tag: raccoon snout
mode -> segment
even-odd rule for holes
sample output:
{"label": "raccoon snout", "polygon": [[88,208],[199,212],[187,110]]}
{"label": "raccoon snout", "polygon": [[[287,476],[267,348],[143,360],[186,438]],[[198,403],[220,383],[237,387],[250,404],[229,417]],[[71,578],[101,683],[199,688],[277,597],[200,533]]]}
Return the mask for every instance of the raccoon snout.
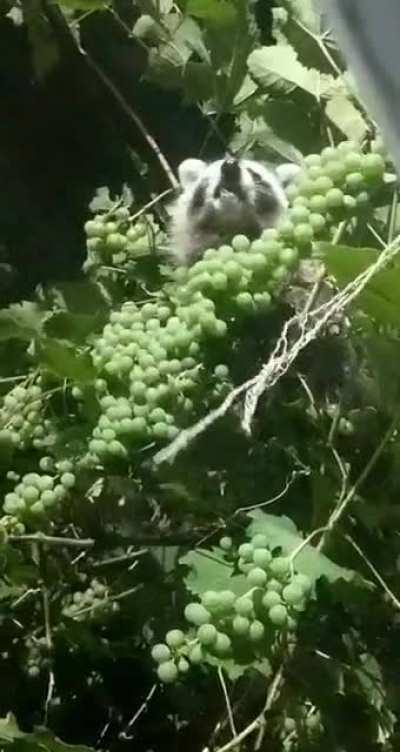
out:
{"label": "raccoon snout", "polygon": [[240,169],[238,160],[231,157],[227,157],[223,162],[221,168],[221,173],[222,181],[227,188],[231,185],[235,185],[239,182],[240,176]]}

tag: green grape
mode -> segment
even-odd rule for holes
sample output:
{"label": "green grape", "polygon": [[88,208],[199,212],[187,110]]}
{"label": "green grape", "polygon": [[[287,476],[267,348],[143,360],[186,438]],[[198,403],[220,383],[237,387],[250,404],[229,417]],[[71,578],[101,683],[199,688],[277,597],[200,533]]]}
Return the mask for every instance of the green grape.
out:
{"label": "green grape", "polygon": [[268,542],[267,536],[261,533],[258,533],[253,536],[251,540],[251,545],[252,549],[262,549],[267,548]]}
{"label": "green grape", "polygon": [[364,178],[361,172],[356,172],[347,174],[345,182],[348,189],[355,192],[360,190],[364,184]]}
{"label": "green grape", "polygon": [[286,732],[290,733],[294,732],[296,729],[296,723],[295,719],[290,717],[286,717],[284,721],[284,727]]}
{"label": "green grape", "polygon": [[22,494],[22,496],[25,501],[29,504],[33,503],[37,501],[39,497],[39,492],[37,488],[33,486],[27,486],[23,489]]}
{"label": "green grape", "polygon": [[279,255],[279,262],[288,268],[291,268],[297,264],[299,256],[298,251],[294,248],[287,247],[289,248],[283,248]]}
{"label": "green grape", "polygon": [[[162,642],[158,644],[154,645],[151,651],[151,655],[154,661],[158,663],[162,663],[170,660],[171,656],[171,652],[168,646]],[[79,594],[80,598],[82,595],[80,592]]]}
{"label": "green grape", "polygon": [[204,660],[204,656],[203,651],[201,645],[195,645],[190,651],[188,657],[190,662],[194,664],[199,664]]}
{"label": "green grape", "polygon": [[218,632],[216,641],[213,646],[213,651],[219,655],[223,656],[227,654],[231,651],[231,641],[229,637],[224,633]]}
{"label": "green grape", "polygon": [[251,641],[256,642],[262,640],[264,636],[265,632],[265,628],[261,621],[255,619],[250,625],[249,634]]}
{"label": "green grape", "polygon": [[[312,229],[316,233],[320,233],[324,229],[326,225],[326,221],[323,215],[315,213],[311,213],[309,223]],[[342,200],[344,201],[345,196]]]}
{"label": "green grape", "polygon": [[283,599],[290,605],[294,605],[302,601],[304,594],[302,588],[295,584],[292,583],[283,588],[282,595]]}
{"label": "green grape", "polygon": [[178,670],[173,661],[169,661],[159,664],[157,670],[157,674],[160,680],[164,683],[172,683],[177,680],[178,674]]}
{"label": "green grape", "polygon": [[362,163],[363,159],[362,155],[358,152],[350,152],[344,156],[344,162],[347,172],[356,172],[360,170]]}
{"label": "green grape", "polygon": [[57,462],[57,468],[60,473],[70,473],[74,470],[74,465],[72,461],[64,459]]}
{"label": "green grape", "polygon": [[190,667],[189,663],[188,662],[185,658],[181,657],[180,657],[178,661],[177,667],[179,672],[185,674],[189,671]]}
{"label": "green grape", "polygon": [[220,379],[225,379],[229,377],[229,369],[225,364],[220,364],[215,367],[214,372],[215,376]]}
{"label": "green grape", "polygon": [[314,181],[314,186],[313,195],[317,194],[321,194],[323,197],[330,189],[334,188],[333,181],[327,176],[322,176]]}
{"label": "green grape", "polygon": [[272,555],[268,549],[258,548],[253,551],[253,563],[258,567],[265,569],[268,567],[272,559]]}
{"label": "green grape", "polygon": [[236,615],[233,620],[232,625],[234,632],[239,635],[244,635],[249,631],[250,623],[249,619],[243,616]]}
{"label": "green grape", "polygon": [[262,596],[262,605],[268,610],[273,607],[277,605],[281,604],[281,598],[278,592],[273,590],[269,590]]}
{"label": "green grape", "polygon": [[252,562],[254,549],[252,544],[246,543],[239,545],[238,553],[240,557],[246,561]]}
{"label": "green grape", "polygon": [[268,614],[270,621],[276,626],[284,626],[287,621],[287,610],[284,605],[278,604],[269,609]]}
{"label": "green grape", "polygon": [[230,611],[233,607],[235,603],[236,599],[235,595],[232,591],[228,590],[223,590],[218,593],[219,601],[219,607],[224,611]]}
{"label": "green grape", "polygon": [[208,610],[204,606],[199,603],[192,602],[185,607],[184,613],[186,620],[193,624],[197,626],[208,623],[210,620],[211,616]]}
{"label": "green grape", "polygon": [[295,226],[294,235],[294,239],[297,244],[301,245],[305,245],[311,242],[313,238],[314,233],[312,228],[310,224],[299,224]]}
{"label": "green grape", "polygon": [[36,473],[29,473],[25,475],[24,474],[22,481],[25,486],[37,486],[37,485],[40,481],[40,475]]}
{"label": "green grape", "polygon": [[255,587],[261,587],[266,584],[267,579],[267,575],[265,571],[259,567],[253,567],[249,572],[247,576],[247,580],[250,586]]}
{"label": "green grape", "polygon": [[41,495],[40,499],[45,507],[52,507],[57,502],[57,498],[53,491],[51,490],[45,490]]}
{"label": "green grape", "polygon": [[243,596],[236,600],[234,605],[234,609],[236,613],[242,616],[247,616],[253,612],[253,602],[251,598]]}
{"label": "green grape", "polygon": [[361,171],[364,177],[368,180],[377,180],[381,179],[385,171],[385,162],[381,155],[374,153],[363,155],[361,167]]}
{"label": "green grape", "polygon": [[329,160],[334,159],[335,159],[336,155],[336,152],[334,147],[328,146],[330,147],[325,147],[321,152],[321,159],[322,163],[326,164]]}
{"label": "green grape", "polygon": [[45,456],[40,459],[39,464],[40,469],[45,472],[52,472],[54,469],[55,465],[54,461],[52,457]]}
{"label": "green grape", "polygon": [[321,156],[318,154],[310,154],[305,157],[304,161],[305,165],[309,167],[314,166],[320,166],[321,164]]}
{"label": "green grape", "polygon": [[329,209],[340,208],[343,204],[343,192],[338,188],[333,188],[326,192],[326,199],[327,205]]}
{"label": "green grape", "polygon": [[327,210],[326,196],[316,194],[310,198],[309,208],[311,212],[320,214],[324,214]]}
{"label": "green grape", "polygon": [[341,183],[346,173],[346,168],[345,163],[336,159],[326,163],[325,168],[325,174],[335,183]]}
{"label": "green grape", "polygon": [[250,246],[250,242],[248,238],[246,236],[242,235],[238,235],[233,238],[232,243],[232,248],[237,252],[245,252],[249,250]]}
{"label": "green grape", "polygon": [[288,558],[284,557],[277,557],[272,560],[270,566],[271,572],[279,579],[286,577],[289,571],[290,567],[290,563]]}
{"label": "green grape", "polygon": [[202,624],[199,628],[197,632],[197,637],[199,641],[202,645],[207,645],[205,646],[212,645],[216,641],[217,635],[217,631],[216,627],[212,624],[208,623],[209,624]]}
{"label": "green grape", "polygon": [[41,516],[45,514],[45,509],[44,505],[41,501],[37,501],[30,506],[30,511],[33,515],[37,516]]}
{"label": "green grape", "polygon": [[300,587],[305,595],[309,593],[312,587],[312,582],[308,576],[301,573],[297,573],[294,577],[292,583]]}
{"label": "green grape", "polygon": [[205,608],[211,612],[217,610],[220,604],[220,596],[217,592],[213,591],[207,591],[202,594],[201,599],[203,604]]}
{"label": "green grape", "polygon": [[294,236],[295,224],[288,219],[283,219],[285,220],[281,220],[278,226],[279,235],[286,241],[290,241]]}
{"label": "green grape", "polygon": [[290,217],[292,221],[296,224],[306,222],[308,221],[310,212],[306,207],[302,206],[295,206],[290,211]]}
{"label": "green grape", "polygon": [[76,479],[74,474],[72,473],[68,472],[62,474],[60,480],[61,484],[67,489],[68,489],[72,488],[75,484]]}
{"label": "green grape", "polygon": [[227,551],[231,550],[233,544],[232,543],[232,539],[226,536],[221,538],[219,542],[219,546],[224,550]]}
{"label": "green grape", "polygon": [[185,640],[185,635],[181,630],[177,629],[169,630],[166,635],[165,640],[168,646],[172,648],[177,648],[184,644]]}

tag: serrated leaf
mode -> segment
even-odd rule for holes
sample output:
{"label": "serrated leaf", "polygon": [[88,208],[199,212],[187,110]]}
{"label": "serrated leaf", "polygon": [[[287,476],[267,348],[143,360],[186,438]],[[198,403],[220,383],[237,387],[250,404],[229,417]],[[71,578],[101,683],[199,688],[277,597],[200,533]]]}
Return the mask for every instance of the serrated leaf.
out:
{"label": "serrated leaf", "polygon": [[6,309],[0,309],[0,340],[16,339],[29,341],[41,334],[44,320],[48,314],[42,311],[36,303],[25,301],[21,303],[11,305]]}
{"label": "serrated leaf", "polygon": [[31,733],[25,733],[20,730],[13,714],[9,713],[5,718],[0,718],[0,738],[4,745],[15,744],[15,749],[20,748],[18,742],[23,740],[23,749],[27,752],[94,752],[90,748],[83,745],[72,745],[64,743],[52,734],[48,729],[40,727]]}
{"label": "serrated leaf", "polygon": [[[299,547],[303,539],[292,520],[285,516],[278,517],[266,514],[260,510],[255,510],[248,515],[254,519],[246,530],[249,537],[257,533],[263,533],[267,537],[270,548],[280,547],[286,556]],[[331,582],[341,579],[349,581],[353,580],[355,573],[351,570],[341,567],[333,562],[308,543],[295,558],[295,569],[307,575],[314,583],[319,577],[324,576]]]}
{"label": "serrated leaf", "polygon": [[319,34],[321,29],[321,18],[319,10],[317,7],[318,3],[314,0],[284,0],[284,4],[290,11],[292,17],[303,25],[314,34]]}
{"label": "serrated leaf", "polygon": [[63,341],[48,338],[42,341],[38,354],[41,363],[51,372],[61,378],[67,378],[77,382],[90,382],[96,377],[96,372],[92,364],[90,356],[86,353],[79,352],[75,347]]}
{"label": "serrated leaf", "polygon": [[249,55],[248,64],[251,75],[264,89],[275,89],[287,93],[299,88],[307,92],[314,97],[319,97],[321,93],[321,76],[316,70],[308,69],[299,62],[296,51],[290,46],[281,44],[274,46],[265,46],[255,50]]}
{"label": "serrated leaf", "polygon": [[48,319],[45,324],[45,332],[47,336],[57,339],[84,344],[87,338],[92,335],[104,325],[105,321],[105,317],[100,313],[96,316],[80,314],[73,314],[65,312],[57,312]]}
{"label": "serrated leaf", "polygon": [[[390,268],[375,275],[356,299],[355,305],[376,321],[382,324],[400,326],[399,290],[400,286],[400,265]],[[375,249],[367,248],[360,248],[332,245],[328,243],[318,243],[317,248],[318,252],[323,258],[329,272],[335,276],[339,286],[343,287],[374,263],[377,259],[378,253]]]}
{"label": "serrated leaf", "polygon": [[326,105],[326,114],[335,126],[349,139],[357,142],[361,142],[365,135],[368,129],[366,122],[360,112],[348,96],[344,93],[335,93],[328,101]]}
{"label": "serrated leaf", "polygon": [[209,550],[198,549],[191,551],[180,559],[180,564],[190,567],[190,571],[184,580],[187,588],[194,594],[199,595],[208,590],[221,590],[225,589],[232,590],[236,595],[240,595],[248,591],[248,586],[245,577],[241,575],[232,576],[233,570],[232,564],[223,559],[221,549],[217,548]]}

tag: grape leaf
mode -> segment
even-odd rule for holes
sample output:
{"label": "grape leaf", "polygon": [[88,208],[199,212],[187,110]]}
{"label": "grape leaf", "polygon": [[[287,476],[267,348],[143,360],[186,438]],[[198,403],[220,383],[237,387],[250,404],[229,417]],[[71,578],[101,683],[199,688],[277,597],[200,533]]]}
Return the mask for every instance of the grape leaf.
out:
{"label": "grape leaf", "polygon": [[[390,269],[381,271],[371,279],[366,287],[356,299],[355,305],[376,321],[385,324],[390,324],[396,326],[400,325],[400,311],[398,303],[400,284],[400,266],[396,266]],[[317,250],[322,256],[329,272],[334,275],[340,287],[343,287],[377,260],[378,253],[375,249],[367,248],[358,248],[332,245],[327,243],[318,243]]]}
{"label": "grape leaf", "polygon": [[233,576],[233,568],[232,564],[223,559],[222,550],[216,547],[210,550],[197,549],[191,551],[180,559],[180,563],[190,567],[190,571],[185,578],[185,584],[189,591],[197,595],[201,594],[207,590],[221,590],[225,589],[232,590],[236,595],[240,595],[248,591],[248,585],[243,575],[237,575]]}
{"label": "grape leaf", "polygon": [[248,64],[251,75],[263,88],[277,90],[288,94],[298,87],[317,98],[321,96],[321,84],[324,78],[316,69],[308,69],[300,62],[294,49],[288,45],[281,44],[274,46],[265,46],[255,50],[249,55]]}
{"label": "grape leaf", "polygon": [[42,311],[36,303],[25,301],[21,303],[11,305],[6,309],[0,310],[0,341],[14,339],[30,341],[35,337],[41,334],[44,320],[48,314]]}
{"label": "grape leaf", "polygon": [[[28,752],[92,752],[91,748],[81,745],[73,745],[67,744],[61,741],[45,728],[36,728],[33,733],[25,733],[19,729],[15,718],[11,712],[4,718],[0,718],[0,739],[5,746],[11,745],[11,749],[22,749]],[[23,740],[23,746],[19,745]]]}
{"label": "grape leaf", "polygon": [[351,100],[345,93],[337,92],[327,101],[326,108],[326,114],[335,126],[348,138],[357,142],[361,142],[367,131],[367,125],[363,117]]}
{"label": "grape leaf", "polygon": [[235,23],[236,17],[236,10],[233,3],[229,2],[226,0],[220,0],[217,2],[214,0],[188,0],[186,7],[186,12],[191,15],[213,25],[229,26]]}
{"label": "grape leaf", "polygon": [[[262,533],[266,535],[270,548],[280,547],[285,555],[290,554],[302,543],[303,539],[292,520],[285,516],[279,517],[267,514],[258,509],[248,515],[254,519],[247,529],[247,533],[250,537],[257,533]],[[351,570],[338,566],[323,554],[319,552],[311,545],[307,543],[295,558],[295,569],[309,576],[314,583],[319,577],[324,576],[331,582],[341,578],[351,582],[356,574]]]}
{"label": "grape leaf", "polygon": [[96,372],[92,364],[90,356],[86,353],[78,352],[76,348],[66,342],[48,338],[42,341],[38,354],[40,361],[49,371],[62,378],[68,378],[78,382],[90,382],[95,378]]}

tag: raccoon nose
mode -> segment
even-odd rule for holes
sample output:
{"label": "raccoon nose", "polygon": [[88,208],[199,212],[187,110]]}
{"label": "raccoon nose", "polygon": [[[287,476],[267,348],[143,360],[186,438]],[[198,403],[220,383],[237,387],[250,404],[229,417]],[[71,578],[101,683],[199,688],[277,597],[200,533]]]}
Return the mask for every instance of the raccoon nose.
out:
{"label": "raccoon nose", "polygon": [[227,157],[223,162],[221,168],[221,175],[223,180],[225,184],[236,184],[239,180],[240,171],[239,164],[238,160],[232,157]]}

